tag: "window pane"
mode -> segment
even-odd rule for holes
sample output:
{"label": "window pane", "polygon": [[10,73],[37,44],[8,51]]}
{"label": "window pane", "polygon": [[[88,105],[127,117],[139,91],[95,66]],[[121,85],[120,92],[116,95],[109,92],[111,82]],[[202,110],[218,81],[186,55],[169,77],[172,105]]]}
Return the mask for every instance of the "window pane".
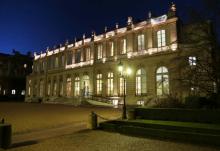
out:
{"label": "window pane", "polygon": [[156,81],[157,91],[157,95],[164,95],[169,94],[169,82],[168,69],[165,67],[161,67],[157,69]]}

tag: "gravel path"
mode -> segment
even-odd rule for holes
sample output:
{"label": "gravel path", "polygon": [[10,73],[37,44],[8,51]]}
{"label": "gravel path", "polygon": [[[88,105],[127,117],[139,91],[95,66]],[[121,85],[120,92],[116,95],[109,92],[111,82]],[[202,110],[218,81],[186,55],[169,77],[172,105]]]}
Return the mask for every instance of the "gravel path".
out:
{"label": "gravel path", "polygon": [[29,133],[13,135],[13,136],[12,140],[13,144],[20,144],[26,142],[40,141],[45,139],[52,138],[56,137],[73,133],[81,130],[85,130],[87,127],[87,123],[83,122],[76,122],[78,123],[74,123],[57,127],[55,128],[46,129],[37,131],[34,131]]}
{"label": "gravel path", "polygon": [[100,131],[94,131],[86,130],[88,131],[83,131],[63,136],[42,141],[35,144],[30,145],[26,144],[28,146],[21,146],[10,149],[9,151],[219,151],[219,149],[215,148],[208,147],[196,145],[188,144],[173,142],[158,140],[142,138],[128,136],[119,134]]}

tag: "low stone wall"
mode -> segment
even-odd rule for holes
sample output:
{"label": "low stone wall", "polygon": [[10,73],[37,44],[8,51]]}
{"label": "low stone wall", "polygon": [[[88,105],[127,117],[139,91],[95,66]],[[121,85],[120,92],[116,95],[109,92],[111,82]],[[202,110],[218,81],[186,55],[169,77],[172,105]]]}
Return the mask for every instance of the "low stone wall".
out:
{"label": "low stone wall", "polygon": [[135,117],[139,119],[158,120],[178,121],[191,122],[211,123],[213,123],[220,124],[220,110],[203,110],[185,109],[172,109],[160,108],[162,109],[156,108],[135,108]]}

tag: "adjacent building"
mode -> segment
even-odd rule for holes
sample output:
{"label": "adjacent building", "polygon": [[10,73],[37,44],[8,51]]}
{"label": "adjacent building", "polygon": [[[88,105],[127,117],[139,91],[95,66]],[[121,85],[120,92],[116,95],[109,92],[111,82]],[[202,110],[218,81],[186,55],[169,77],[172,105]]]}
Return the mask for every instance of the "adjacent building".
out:
{"label": "adjacent building", "polygon": [[[63,103],[67,101],[76,104],[80,104],[87,99],[103,100],[111,102],[115,104],[121,103],[125,92],[127,104],[146,104],[157,98],[167,97],[169,95],[174,95],[181,98],[187,95],[191,89],[182,90],[180,86],[181,83],[174,80],[179,76],[179,72],[173,70],[176,64],[175,59],[181,55],[185,55],[186,62],[191,66],[195,66],[197,57],[192,50],[188,50],[184,47],[182,48],[181,40],[184,36],[184,28],[179,23],[179,19],[176,15],[176,8],[173,3],[167,14],[157,17],[153,17],[149,12],[149,18],[141,22],[137,23],[133,21],[132,17],[128,17],[127,26],[120,28],[118,23],[113,31],[108,31],[106,27],[103,34],[97,35],[94,31],[88,39],[84,34],[81,40],[76,40],[72,43],[66,42],[66,44],[51,50],[49,48],[44,52],[39,54],[35,54],[33,66],[33,72],[27,77],[26,86],[27,91],[26,96],[26,102],[38,101]],[[123,66],[118,67],[123,64]]]}
{"label": "adjacent building", "polygon": [[32,61],[33,59],[30,54],[24,55],[16,51],[14,51],[12,55],[0,53],[0,100],[9,100],[14,101],[14,99],[17,99],[24,100],[26,91],[26,76],[30,74],[32,71]]}

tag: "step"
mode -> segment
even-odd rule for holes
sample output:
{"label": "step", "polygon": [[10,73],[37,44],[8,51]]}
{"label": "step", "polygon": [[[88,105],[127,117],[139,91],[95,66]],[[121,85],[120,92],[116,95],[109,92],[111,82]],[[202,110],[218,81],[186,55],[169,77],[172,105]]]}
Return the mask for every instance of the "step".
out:
{"label": "step", "polygon": [[176,128],[172,127],[172,126],[168,128],[167,124],[164,128],[164,125],[155,124],[153,125],[144,123],[133,122],[132,124],[128,123],[131,121],[121,121],[111,121],[109,122],[100,123],[100,127],[103,131],[104,130],[121,133],[124,134],[137,136],[148,137],[154,137],[162,139],[168,139],[184,141],[189,142],[202,143],[200,144],[220,145],[220,135],[216,133],[208,133],[208,131],[202,132],[194,131],[190,131],[190,128],[185,129],[181,129],[181,127]]}
{"label": "step", "polygon": [[192,132],[199,133],[216,134],[220,135],[220,125],[212,124],[200,123],[184,122],[168,121],[150,120],[130,120],[128,121],[118,120],[116,121],[110,121],[109,123],[121,125],[126,125],[142,127],[148,128],[161,129],[171,130]]}

